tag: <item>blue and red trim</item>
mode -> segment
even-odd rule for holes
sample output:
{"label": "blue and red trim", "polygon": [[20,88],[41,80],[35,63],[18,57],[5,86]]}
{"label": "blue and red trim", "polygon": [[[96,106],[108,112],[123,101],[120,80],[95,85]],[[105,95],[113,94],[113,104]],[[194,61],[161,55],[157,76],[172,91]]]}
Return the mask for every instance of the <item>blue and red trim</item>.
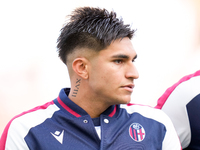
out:
{"label": "blue and red trim", "polygon": [[116,104],[112,112],[107,116],[112,117],[114,116],[116,112],[117,107]]}
{"label": "blue and red trim", "polygon": [[77,113],[67,106],[60,98],[59,96],[57,99],[59,104],[66,110],[73,115],[77,117],[81,117],[81,115]]}
{"label": "blue and red trim", "polygon": [[161,109],[166,101],[170,95],[174,90],[177,86],[183,82],[184,82],[192,78],[192,77],[199,76],[200,76],[200,70],[192,74],[186,76],[181,79],[176,83],[165,91],[165,93],[159,98],[156,106],[155,107],[155,108],[160,109]]}
{"label": "blue and red trim", "polygon": [[5,128],[0,140],[0,150],[5,150],[6,141],[9,128],[13,120],[19,117],[24,115],[25,114],[33,112],[41,109],[45,109],[49,106],[55,104],[53,103],[55,102],[51,101],[45,104],[34,108],[28,111],[26,111],[16,116],[10,120],[10,121]]}

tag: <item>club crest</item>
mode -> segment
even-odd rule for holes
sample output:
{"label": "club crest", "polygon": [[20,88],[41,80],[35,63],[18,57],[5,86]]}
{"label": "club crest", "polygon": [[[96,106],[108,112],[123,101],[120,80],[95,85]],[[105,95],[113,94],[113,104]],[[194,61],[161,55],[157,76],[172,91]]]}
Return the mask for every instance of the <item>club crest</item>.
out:
{"label": "club crest", "polygon": [[129,134],[132,139],[137,142],[140,142],[144,140],[145,136],[145,131],[143,127],[143,126],[138,123],[132,123],[129,128]]}

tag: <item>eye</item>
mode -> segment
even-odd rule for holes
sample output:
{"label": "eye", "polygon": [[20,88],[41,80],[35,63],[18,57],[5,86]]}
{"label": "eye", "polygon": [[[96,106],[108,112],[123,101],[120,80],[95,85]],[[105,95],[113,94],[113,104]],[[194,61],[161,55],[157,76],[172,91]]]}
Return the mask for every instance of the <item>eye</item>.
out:
{"label": "eye", "polygon": [[133,59],[132,62],[135,62],[135,59]]}
{"label": "eye", "polygon": [[133,58],[132,62],[136,62],[135,61],[137,57],[137,55]]}
{"label": "eye", "polygon": [[120,60],[115,60],[114,61],[116,64],[120,64],[124,61]]}

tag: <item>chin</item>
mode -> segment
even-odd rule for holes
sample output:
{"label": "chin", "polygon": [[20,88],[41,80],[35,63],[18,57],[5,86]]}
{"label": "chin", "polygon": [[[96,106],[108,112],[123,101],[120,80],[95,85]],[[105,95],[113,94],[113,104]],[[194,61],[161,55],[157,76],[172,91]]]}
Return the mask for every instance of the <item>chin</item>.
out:
{"label": "chin", "polygon": [[130,103],[131,99],[132,98],[126,98],[122,100],[121,99],[120,104],[126,104]]}
{"label": "chin", "polygon": [[130,100],[129,100],[125,103],[123,104],[129,104],[130,102]]}
{"label": "chin", "polygon": [[115,105],[123,104],[127,104],[130,103],[131,100],[131,96],[129,95],[125,95],[127,96],[122,96],[116,97],[113,99],[112,99],[111,103]]}
{"label": "chin", "polygon": [[123,97],[124,101],[124,102],[129,103],[130,103],[131,99],[131,95],[129,94]]}

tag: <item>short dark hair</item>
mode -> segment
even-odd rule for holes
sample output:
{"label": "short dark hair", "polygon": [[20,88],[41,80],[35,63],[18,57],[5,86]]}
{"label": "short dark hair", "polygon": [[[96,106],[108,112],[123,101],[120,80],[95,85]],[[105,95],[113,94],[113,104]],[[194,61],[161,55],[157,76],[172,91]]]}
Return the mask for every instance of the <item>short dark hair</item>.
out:
{"label": "short dark hair", "polygon": [[131,39],[134,33],[134,30],[130,29],[130,25],[124,25],[122,18],[116,18],[116,13],[112,11],[110,13],[105,9],[96,8],[88,7],[82,7],[74,10],[70,16],[69,22],[65,24],[63,28],[61,30],[60,36],[59,36],[57,41],[57,45],[59,56],[64,63],[66,63],[67,56],[70,52],[71,54],[75,48],[88,48],[97,51],[99,51],[105,48],[110,45],[112,41],[122,38],[127,37]]}

